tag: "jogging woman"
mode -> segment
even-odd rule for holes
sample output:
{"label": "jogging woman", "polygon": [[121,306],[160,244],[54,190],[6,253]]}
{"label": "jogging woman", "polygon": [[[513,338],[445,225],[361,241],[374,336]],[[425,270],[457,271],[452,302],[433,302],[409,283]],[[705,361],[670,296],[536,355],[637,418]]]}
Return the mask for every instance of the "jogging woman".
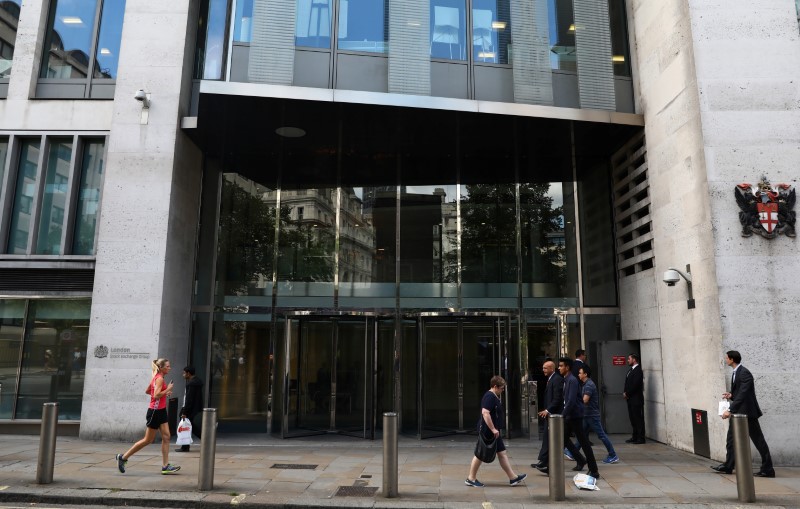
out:
{"label": "jogging woman", "polygon": [[119,471],[124,474],[128,459],[137,452],[154,441],[157,429],[161,434],[162,467],[161,471],[162,475],[175,474],[181,467],[169,464],[168,459],[170,440],[170,434],[166,407],[167,399],[172,395],[173,383],[165,384],[164,376],[168,374],[171,368],[168,359],[158,359],[152,362],[153,377],[145,392],[150,396],[150,402],[146,417],[146,427],[144,437],[133,445],[125,454],[117,454],[116,458]]}

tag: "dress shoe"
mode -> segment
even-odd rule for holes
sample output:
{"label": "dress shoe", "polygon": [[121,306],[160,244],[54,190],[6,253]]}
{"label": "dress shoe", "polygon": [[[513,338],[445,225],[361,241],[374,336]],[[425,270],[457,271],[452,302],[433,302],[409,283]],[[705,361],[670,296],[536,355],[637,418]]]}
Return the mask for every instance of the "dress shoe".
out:
{"label": "dress shoe", "polygon": [[538,465],[533,468],[537,468],[536,469],[541,471],[543,470],[547,470],[549,467],[546,463],[539,466]]}
{"label": "dress shoe", "polygon": [[599,472],[595,471],[596,472],[588,472],[588,476],[592,477],[596,479],[600,479]]}
{"label": "dress shoe", "polygon": [[182,448],[177,448],[173,450],[176,452],[190,452],[190,450],[187,446],[186,448],[180,447]]}
{"label": "dress shoe", "polygon": [[630,438],[630,439],[625,440],[625,443],[634,443],[636,440],[634,438]]}
{"label": "dress shoe", "polygon": [[541,467],[543,468],[539,468],[538,470],[545,475],[549,475],[549,467]]}
{"label": "dress shoe", "polygon": [[577,472],[582,471],[586,463],[582,463],[578,462],[575,467],[572,468],[572,471],[576,471]]}
{"label": "dress shoe", "polygon": [[532,462],[531,467],[538,469],[539,469],[546,466],[546,463],[544,462],[539,462],[537,463],[533,463]]}
{"label": "dress shoe", "polygon": [[731,474],[733,473],[732,469],[727,468],[724,464],[722,464],[715,466],[711,466],[710,468],[718,473]]}
{"label": "dress shoe", "polygon": [[635,444],[644,444],[647,442],[643,439],[639,439],[641,440],[636,440],[630,443]]}
{"label": "dress shoe", "polygon": [[770,472],[766,472],[760,471],[753,473],[754,477],[758,477],[773,478],[775,477],[775,473],[774,471]]}

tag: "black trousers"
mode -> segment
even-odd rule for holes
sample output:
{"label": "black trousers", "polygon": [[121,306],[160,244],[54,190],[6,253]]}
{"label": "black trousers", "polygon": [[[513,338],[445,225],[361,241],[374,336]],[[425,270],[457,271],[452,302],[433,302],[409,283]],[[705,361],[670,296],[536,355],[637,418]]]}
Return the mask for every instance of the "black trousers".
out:
{"label": "black trousers", "polygon": [[629,418],[632,428],[632,439],[635,441],[645,441],[645,432],[644,407],[643,403],[635,403],[628,400],[627,402]]}
{"label": "black trousers", "polygon": [[544,433],[543,437],[542,444],[538,457],[539,462],[547,464],[549,456],[549,419],[545,417],[544,422]]}
{"label": "black trousers", "polygon": [[[597,463],[587,437],[583,428],[583,418],[564,418],[565,427],[564,432],[564,445],[573,456],[578,464],[588,464],[590,473],[598,473],[598,468]],[[580,451],[572,442],[569,438],[570,431],[574,434],[585,456],[581,455]]]}
{"label": "black trousers", "polygon": [[[773,473],[774,470],[770,452],[759,423],[758,418],[752,418],[748,417],[749,436],[761,456],[762,462],[760,471],[766,473]],[[735,455],[733,441],[733,423],[731,418],[730,421],[726,444],[726,459],[724,464],[728,470],[733,470],[735,466]]]}

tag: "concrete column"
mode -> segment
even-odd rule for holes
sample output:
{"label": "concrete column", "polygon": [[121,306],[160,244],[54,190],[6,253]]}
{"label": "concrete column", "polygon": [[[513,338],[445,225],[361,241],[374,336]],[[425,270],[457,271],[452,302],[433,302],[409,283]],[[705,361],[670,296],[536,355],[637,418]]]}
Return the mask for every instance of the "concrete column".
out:
{"label": "concrete column", "polygon": [[[195,244],[201,175],[201,156],[190,140],[180,130],[180,119],[188,109],[197,7],[196,0],[175,0],[168,2],[127,0],[103,194],[81,426],[81,438],[132,439],[141,435],[148,398],[144,392],[150,378],[150,360],[162,357],[170,359],[177,392],[183,388],[179,373],[187,358]],[[152,94],[148,124],[140,124],[142,104],[132,98],[138,88]]]}

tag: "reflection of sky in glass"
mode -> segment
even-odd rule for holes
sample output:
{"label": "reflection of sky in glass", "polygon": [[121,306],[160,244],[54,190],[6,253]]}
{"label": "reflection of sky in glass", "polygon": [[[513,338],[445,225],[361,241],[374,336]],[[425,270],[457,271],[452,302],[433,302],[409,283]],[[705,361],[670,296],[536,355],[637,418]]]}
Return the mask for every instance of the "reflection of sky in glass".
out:
{"label": "reflection of sky in glass", "polygon": [[62,40],[64,49],[69,50],[79,50],[88,55],[90,50],[92,29],[98,0],[58,0],[54,22],[54,29]]}
{"label": "reflection of sky in glass", "polygon": [[101,75],[95,74],[95,77],[106,77],[115,78],[117,73],[122,27],[126,0],[106,0],[103,5],[96,57]]}
{"label": "reflection of sky in glass", "polygon": [[552,208],[557,208],[563,206],[563,189],[561,183],[551,183],[547,195],[549,197],[553,200]]}

